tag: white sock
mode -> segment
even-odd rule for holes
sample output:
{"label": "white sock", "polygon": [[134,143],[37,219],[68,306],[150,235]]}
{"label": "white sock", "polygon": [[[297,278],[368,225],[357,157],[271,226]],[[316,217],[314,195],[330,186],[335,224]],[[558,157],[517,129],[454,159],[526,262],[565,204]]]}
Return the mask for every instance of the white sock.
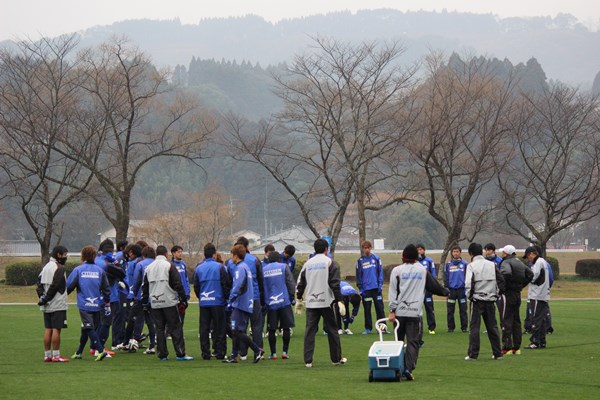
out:
{"label": "white sock", "polygon": [[53,353],[53,357],[57,357],[60,356],[60,350],[53,350],[52,353]]}
{"label": "white sock", "polygon": [[51,357],[52,356],[52,352],[53,351],[49,350],[44,352],[45,356],[45,358]]}

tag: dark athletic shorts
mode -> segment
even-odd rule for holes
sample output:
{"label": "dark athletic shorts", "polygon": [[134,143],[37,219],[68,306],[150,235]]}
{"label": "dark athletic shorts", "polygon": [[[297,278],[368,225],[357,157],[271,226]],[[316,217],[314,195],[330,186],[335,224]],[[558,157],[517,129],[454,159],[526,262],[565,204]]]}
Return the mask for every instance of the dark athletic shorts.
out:
{"label": "dark athletic shorts", "polygon": [[44,313],[44,324],[46,329],[59,329],[66,328],[67,324],[67,310],[62,310],[48,313]]}
{"label": "dark athletic shorts", "polygon": [[80,317],[82,322],[81,326],[82,330],[92,330],[97,328],[100,324],[100,312],[92,312],[80,310]]}
{"label": "dark athletic shorts", "polygon": [[269,309],[267,316],[267,329],[270,330],[286,329],[295,327],[294,315],[291,306],[287,306],[280,309],[274,310]]}
{"label": "dark athletic shorts", "polygon": [[243,332],[247,330],[248,321],[251,314],[238,309],[233,309],[231,316],[231,329]]}

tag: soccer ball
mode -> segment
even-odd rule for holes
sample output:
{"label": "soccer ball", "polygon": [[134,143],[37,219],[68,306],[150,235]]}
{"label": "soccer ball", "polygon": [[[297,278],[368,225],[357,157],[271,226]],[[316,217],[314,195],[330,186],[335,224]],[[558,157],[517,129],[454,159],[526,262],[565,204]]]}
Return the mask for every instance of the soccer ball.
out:
{"label": "soccer ball", "polygon": [[139,345],[138,341],[134,339],[130,339],[128,346],[128,351],[134,353],[132,352],[136,352],[139,347]]}

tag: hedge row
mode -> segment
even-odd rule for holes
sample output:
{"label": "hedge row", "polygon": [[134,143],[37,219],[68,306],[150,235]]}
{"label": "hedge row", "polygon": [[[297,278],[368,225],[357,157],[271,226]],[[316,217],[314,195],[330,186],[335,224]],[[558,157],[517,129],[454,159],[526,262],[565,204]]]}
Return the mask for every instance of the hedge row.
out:
{"label": "hedge row", "polygon": [[575,272],[582,277],[588,278],[592,278],[596,279],[600,278],[600,259],[583,259],[577,261],[576,264]]}
{"label": "hedge row", "polygon": [[[7,285],[25,286],[34,285],[38,281],[38,277],[42,270],[43,266],[36,262],[19,262],[7,265],[5,272],[5,280]],[[66,263],[65,269],[68,275],[78,264],[74,263]]]}

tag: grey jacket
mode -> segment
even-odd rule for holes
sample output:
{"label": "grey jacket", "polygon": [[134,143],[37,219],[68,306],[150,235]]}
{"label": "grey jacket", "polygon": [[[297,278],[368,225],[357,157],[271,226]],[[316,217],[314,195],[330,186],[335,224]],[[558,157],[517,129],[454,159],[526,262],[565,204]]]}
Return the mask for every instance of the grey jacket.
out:
{"label": "grey jacket", "polygon": [[142,300],[143,303],[147,303],[149,298],[150,305],[154,309],[165,308],[177,306],[179,302],[186,299],[186,295],[182,285],[180,276],[177,269],[165,256],[159,255],[146,269],[144,278]]}
{"label": "grey jacket", "polygon": [[305,263],[299,275],[296,287],[297,297],[299,299],[305,298],[305,304],[306,308],[327,308],[335,301],[341,301],[342,297],[340,289],[340,273],[336,262],[331,259],[324,254],[317,254]]}
{"label": "grey jacket", "polygon": [[[535,261],[532,267],[532,271],[534,275],[532,282],[528,287],[528,299],[534,300],[545,301],[550,301],[550,291],[549,280],[548,263],[542,257],[538,257]],[[538,279],[543,274],[543,281],[538,285],[534,284]]]}
{"label": "grey jacket", "polygon": [[410,264],[406,263],[398,266],[393,269],[390,276],[389,293],[390,311],[395,313],[399,317],[418,317],[422,316],[422,308],[426,289],[434,294],[446,297],[449,293],[448,289],[443,288],[423,266],[418,262]]}
{"label": "grey jacket", "polygon": [[504,280],[493,262],[487,260],[481,255],[476,255],[467,267],[465,284],[466,290],[466,297],[473,301],[495,301],[497,300],[501,290],[504,286]]}

